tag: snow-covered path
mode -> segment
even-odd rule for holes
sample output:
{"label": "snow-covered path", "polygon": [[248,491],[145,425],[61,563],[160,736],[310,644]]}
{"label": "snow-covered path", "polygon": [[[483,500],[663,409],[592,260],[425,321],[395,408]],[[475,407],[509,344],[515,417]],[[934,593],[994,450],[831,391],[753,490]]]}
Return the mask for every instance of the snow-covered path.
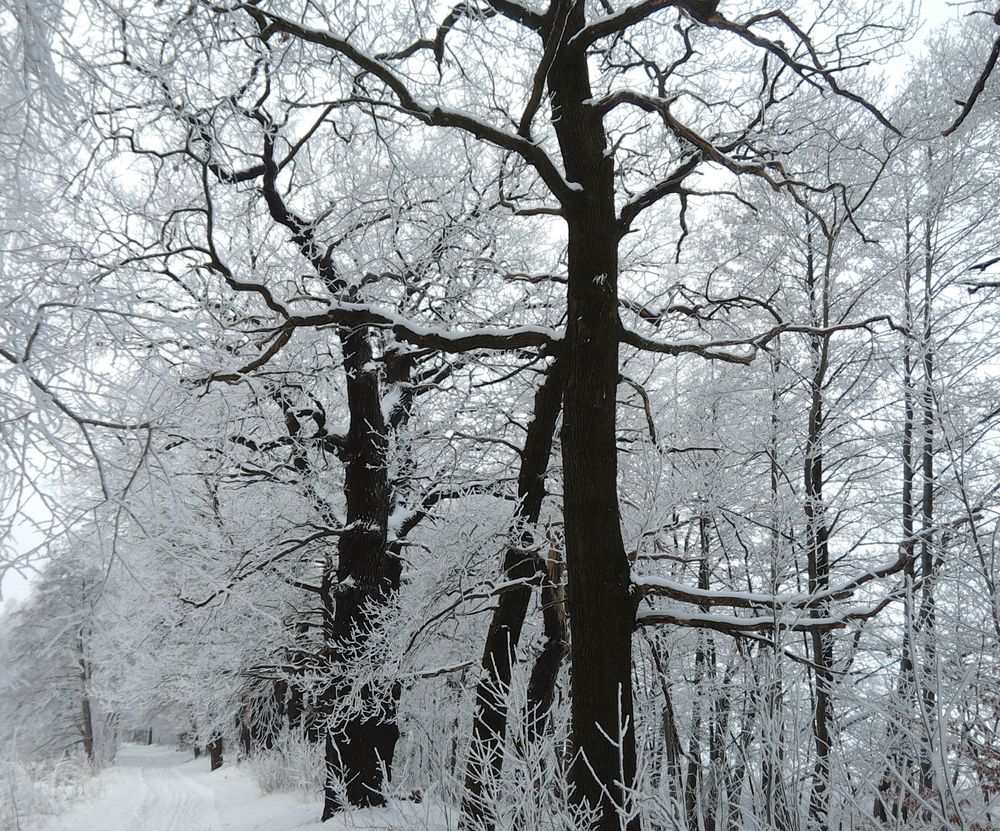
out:
{"label": "snow-covered path", "polygon": [[73,809],[29,831],[361,831],[444,831],[455,826],[446,812],[427,804],[399,803],[387,808],[359,810],[342,814],[327,823],[320,823],[321,797],[297,791],[263,795],[242,768],[229,765],[210,773],[208,758],[193,760],[191,755],[160,746],[125,745],[120,748],[115,766],[100,773],[95,783],[96,797],[78,804]]}
{"label": "snow-covered path", "polygon": [[189,754],[181,754],[165,747],[126,745],[121,748],[115,768],[103,775],[100,795],[93,801],[82,804],[69,814],[51,820],[45,828],[54,831],[196,831],[222,831],[227,827],[218,814],[216,791],[199,781],[202,765],[193,762]]}

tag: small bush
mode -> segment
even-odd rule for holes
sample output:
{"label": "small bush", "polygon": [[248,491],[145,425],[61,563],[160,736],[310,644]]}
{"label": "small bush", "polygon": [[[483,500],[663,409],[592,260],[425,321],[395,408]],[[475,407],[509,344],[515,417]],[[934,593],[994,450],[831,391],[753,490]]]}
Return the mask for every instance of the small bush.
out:
{"label": "small bush", "polygon": [[92,769],[84,759],[73,756],[65,756],[54,760],[30,762],[2,761],[10,756],[5,752],[0,752],[0,831],[19,831],[30,826],[39,818],[60,814],[85,797],[93,782]]}
{"label": "small bush", "polygon": [[289,733],[283,736],[271,751],[263,751],[248,758],[243,764],[249,775],[263,793],[298,790],[313,793],[322,792],[324,763],[322,744],[310,742],[300,734]]}

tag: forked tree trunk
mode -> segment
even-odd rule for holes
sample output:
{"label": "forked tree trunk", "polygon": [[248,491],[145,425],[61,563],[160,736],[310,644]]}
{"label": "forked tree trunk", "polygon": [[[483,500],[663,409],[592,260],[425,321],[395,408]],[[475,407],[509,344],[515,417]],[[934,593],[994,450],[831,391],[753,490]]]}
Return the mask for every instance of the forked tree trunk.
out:
{"label": "forked tree trunk", "polygon": [[[320,589],[326,657],[336,666],[345,656],[345,650],[362,648],[369,633],[369,607],[384,605],[400,586],[401,563],[387,545],[390,496],[388,465],[389,427],[382,409],[380,376],[374,362],[369,326],[341,327],[337,331],[341,346],[350,421],[347,437],[338,453],[343,461],[346,524],[339,538],[337,567],[325,566]],[[325,732],[326,774],[323,815],[324,821],[341,809],[340,785],[349,803],[361,807],[384,804],[383,783],[391,767],[399,731],[395,720],[399,686],[394,684],[388,694],[368,687],[361,691],[362,711],[348,716],[343,724],[328,723]],[[278,184],[279,166],[275,157],[274,136],[265,132],[261,186],[271,217],[290,230],[294,242],[334,297],[349,289],[334,267],[331,249],[316,242],[315,227],[287,207]],[[321,714],[330,723],[338,702],[352,682],[336,675],[321,697]]]}
{"label": "forked tree trunk", "polygon": [[518,644],[540,558],[529,550],[535,542],[531,529],[538,521],[545,490],[545,477],[561,400],[565,373],[558,359],[550,368],[543,383],[535,395],[533,417],[528,425],[518,478],[518,502],[514,517],[515,525],[523,528],[515,545],[508,546],[504,557],[503,570],[506,581],[521,581],[501,594],[489,626],[482,662],[483,675],[476,689],[475,709],[462,808],[462,827],[492,829],[497,819],[490,812],[496,798],[492,786],[501,770],[508,715],[507,697]]}

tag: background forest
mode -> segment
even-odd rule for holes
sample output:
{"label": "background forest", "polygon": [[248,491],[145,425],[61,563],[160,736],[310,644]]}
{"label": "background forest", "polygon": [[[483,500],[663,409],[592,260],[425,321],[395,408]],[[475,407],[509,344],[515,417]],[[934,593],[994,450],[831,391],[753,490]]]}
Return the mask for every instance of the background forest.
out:
{"label": "background forest", "polygon": [[16,796],[41,763],[112,765],[120,742],[149,736],[244,763],[262,787],[322,794],[322,819],[385,804],[432,803],[464,829],[675,829],[679,831],[995,828],[1000,824],[1000,276],[1000,90],[991,75],[1000,50],[1000,11],[976,2],[922,9],[880,0],[721,0],[482,0],[367,3],[359,0],[0,0],[0,523],[0,588],[31,580],[0,616],[0,825],[26,809]]}

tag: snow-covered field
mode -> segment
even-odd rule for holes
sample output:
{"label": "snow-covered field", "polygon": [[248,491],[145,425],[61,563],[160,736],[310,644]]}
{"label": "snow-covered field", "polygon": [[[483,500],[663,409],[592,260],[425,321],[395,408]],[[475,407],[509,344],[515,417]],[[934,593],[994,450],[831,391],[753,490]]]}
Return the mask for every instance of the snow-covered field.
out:
{"label": "snow-covered field", "polygon": [[210,773],[207,759],[192,760],[191,755],[160,746],[125,745],[121,749],[115,766],[99,774],[95,798],[76,805],[68,812],[23,831],[293,831],[341,831],[357,829],[444,831],[450,826],[440,810],[413,804],[391,808],[354,811],[326,823],[320,823],[321,799],[298,792],[263,795],[242,769],[229,765]]}

